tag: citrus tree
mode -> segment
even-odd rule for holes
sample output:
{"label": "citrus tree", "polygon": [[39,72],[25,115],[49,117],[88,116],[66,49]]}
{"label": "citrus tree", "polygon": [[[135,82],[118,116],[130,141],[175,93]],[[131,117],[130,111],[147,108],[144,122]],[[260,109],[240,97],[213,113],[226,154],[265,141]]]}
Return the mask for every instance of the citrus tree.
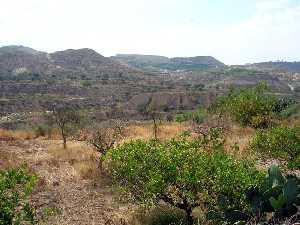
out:
{"label": "citrus tree", "polygon": [[228,95],[219,97],[214,104],[210,107],[210,111],[216,113],[223,114],[227,114],[237,122],[244,126],[250,126],[256,128],[265,128],[270,127],[273,123],[278,114],[292,103],[292,101],[278,99],[272,96],[267,94],[268,87],[265,83],[261,83],[255,87],[250,88],[231,90]]}
{"label": "citrus tree", "polygon": [[247,206],[244,191],[249,186],[257,183],[262,179],[262,174],[256,170],[252,163],[244,160],[239,161],[228,155],[223,150],[223,143],[217,132],[213,132],[209,137],[195,140],[180,139],[164,142],[160,142],[155,140],[147,141],[137,140],[112,149],[108,154],[106,158],[106,162],[113,180],[124,190],[132,194],[135,201],[152,204],[156,204],[161,200],[169,204],[174,207],[184,210],[187,216],[187,220],[189,224],[193,224],[193,218],[192,213],[194,208],[198,206],[205,206],[207,210],[222,218],[229,219],[231,214],[235,210],[244,210]]}

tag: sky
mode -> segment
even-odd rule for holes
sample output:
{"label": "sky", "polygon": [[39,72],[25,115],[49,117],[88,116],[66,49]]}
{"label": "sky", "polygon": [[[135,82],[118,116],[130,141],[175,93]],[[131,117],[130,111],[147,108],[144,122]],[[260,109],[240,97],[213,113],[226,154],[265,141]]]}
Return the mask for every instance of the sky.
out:
{"label": "sky", "polygon": [[52,52],[65,49],[92,48],[106,57],[120,53],[131,53],[161,55],[172,57],[181,56],[185,57],[203,55],[210,55],[229,65],[278,60],[293,61],[300,61],[300,0],[0,0],[0,46],[11,45],[23,45],[42,51]]}

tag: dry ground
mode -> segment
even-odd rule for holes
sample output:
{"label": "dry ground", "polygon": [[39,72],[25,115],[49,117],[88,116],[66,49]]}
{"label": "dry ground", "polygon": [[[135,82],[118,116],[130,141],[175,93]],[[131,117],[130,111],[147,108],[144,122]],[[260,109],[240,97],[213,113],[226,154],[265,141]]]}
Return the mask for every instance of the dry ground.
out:
{"label": "dry ground", "polygon": [[63,225],[122,224],[124,219],[129,217],[124,216],[131,210],[131,205],[116,204],[114,198],[118,196],[112,193],[109,180],[100,174],[97,169],[97,162],[95,154],[90,148],[83,143],[77,142],[70,142],[68,150],[64,150],[60,147],[61,143],[57,141],[31,140],[18,141],[8,144],[4,142],[0,142],[0,150],[1,154],[0,167],[5,168],[26,164],[38,175],[39,181],[32,199],[34,206],[39,209],[39,215],[46,214],[50,216],[44,224],[54,225],[58,224]]}
{"label": "dry ground", "polygon": [[[62,144],[60,140],[48,140],[45,138],[34,138],[33,132],[19,131],[13,131],[0,130],[0,169],[4,169],[26,165],[38,175],[39,179],[35,193],[33,193],[32,201],[37,210],[40,217],[45,219],[44,225],[111,225],[123,225],[128,224],[131,219],[130,215],[135,208],[133,205],[121,203],[118,199],[118,195],[112,190],[110,180],[104,175],[100,173],[98,166],[99,155],[91,147],[80,141],[69,141],[67,150],[62,149]],[[135,124],[126,128],[126,136],[123,141],[127,141],[138,138],[147,139],[152,138],[152,124]],[[165,139],[177,136],[185,129],[185,125],[179,125],[175,123],[170,123],[166,124],[161,124],[159,135],[161,139]]]}

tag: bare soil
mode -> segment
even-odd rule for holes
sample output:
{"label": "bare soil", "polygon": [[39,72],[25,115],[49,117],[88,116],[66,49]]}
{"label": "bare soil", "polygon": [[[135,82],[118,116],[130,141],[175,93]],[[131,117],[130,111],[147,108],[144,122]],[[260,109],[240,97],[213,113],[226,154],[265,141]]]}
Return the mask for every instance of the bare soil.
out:
{"label": "bare soil", "polygon": [[[70,143],[69,149],[65,152],[58,146],[62,145],[57,141],[38,140],[10,141],[12,142],[0,141],[0,169],[19,166],[25,164],[37,174],[39,179],[36,189],[32,196],[32,202],[37,211],[40,219],[45,221],[40,224],[51,225],[89,225],[128,224],[129,213],[134,207],[133,205],[123,204],[118,200],[118,195],[113,192],[111,186],[109,179],[97,171],[97,158],[92,156],[95,154],[82,143],[78,142],[74,142]],[[83,151],[88,151],[85,155]]]}

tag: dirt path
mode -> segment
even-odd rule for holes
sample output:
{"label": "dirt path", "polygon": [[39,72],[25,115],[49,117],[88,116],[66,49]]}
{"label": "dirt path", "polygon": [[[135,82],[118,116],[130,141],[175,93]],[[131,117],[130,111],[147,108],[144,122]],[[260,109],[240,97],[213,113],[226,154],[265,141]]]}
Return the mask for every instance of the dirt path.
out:
{"label": "dirt path", "polygon": [[80,143],[71,143],[68,151],[64,152],[60,148],[60,142],[50,141],[34,140],[32,141],[19,141],[12,143],[0,142],[0,150],[1,156],[6,156],[0,158],[0,169],[5,164],[20,165],[25,163],[37,173],[40,179],[32,199],[34,205],[38,210],[39,215],[48,215],[47,221],[40,224],[63,225],[120,225],[128,224],[128,213],[133,206],[121,204],[115,200],[116,195],[112,193],[110,184],[107,178],[98,173],[96,166],[96,158],[91,151],[86,149],[87,147]]}

